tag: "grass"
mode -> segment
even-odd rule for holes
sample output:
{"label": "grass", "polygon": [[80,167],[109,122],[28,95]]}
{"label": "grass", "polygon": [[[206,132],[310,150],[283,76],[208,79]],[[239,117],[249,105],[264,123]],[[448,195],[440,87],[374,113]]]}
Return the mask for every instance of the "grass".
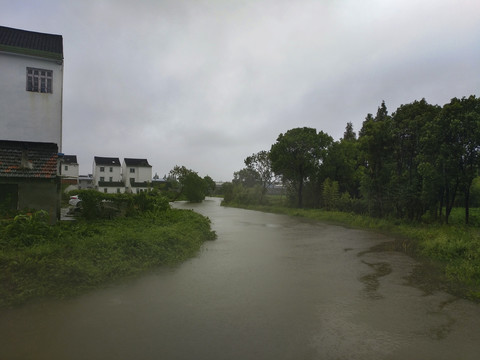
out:
{"label": "grass", "polygon": [[216,234],[210,230],[210,220],[190,210],[171,209],[158,213],[146,213],[141,216],[108,220],[64,222],[52,227],[30,218],[21,219],[13,223],[4,223],[0,228],[0,307],[22,304],[33,299],[44,298],[64,298],[79,294],[105,285],[119,279],[137,275],[149,269],[163,265],[174,265],[194,255],[204,241],[214,239]]}
{"label": "grass", "polygon": [[478,226],[480,222],[480,208],[472,209],[471,213],[470,225],[464,225],[464,210],[459,208],[453,210],[450,219],[450,224],[446,225],[431,223],[417,223],[393,219],[381,219],[350,213],[312,209],[297,209],[281,206],[278,201],[273,205],[258,205],[242,206],[237,204],[233,206],[255,210],[296,216],[358,228],[383,232],[394,236],[397,243],[395,248],[403,251],[423,262],[427,262],[438,270],[446,288],[460,296],[480,302],[480,230]]}

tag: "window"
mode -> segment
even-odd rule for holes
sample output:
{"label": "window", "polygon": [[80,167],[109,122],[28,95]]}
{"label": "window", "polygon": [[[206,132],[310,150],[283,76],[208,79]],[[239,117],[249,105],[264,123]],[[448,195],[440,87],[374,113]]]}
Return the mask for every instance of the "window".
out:
{"label": "window", "polygon": [[135,168],[130,168],[130,173],[135,173]]}
{"label": "window", "polygon": [[53,71],[51,70],[32,68],[27,67],[27,80],[26,89],[27,91],[43,93],[52,93],[52,89]]}
{"label": "window", "polygon": [[105,172],[105,167],[100,167],[100,172]]}
{"label": "window", "polygon": [[120,193],[120,188],[117,188],[117,193]]}
{"label": "window", "polygon": [[113,177],[109,177],[109,182],[113,182]]}
{"label": "window", "polygon": [[100,182],[104,182],[105,181],[105,177],[100,177]]}
{"label": "window", "polygon": [[65,165],[64,168],[65,171],[68,171],[68,165]]}
{"label": "window", "polygon": [[106,188],[104,188],[104,193],[107,193],[108,191],[108,189]]}
{"label": "window", "polygon": [[135,182],[135,178],[130,178],[130,183],[132,186]]}
{"label": "window", "polygon": [[113,167],[110,167],[109,170],[111,172],[113,172]]}

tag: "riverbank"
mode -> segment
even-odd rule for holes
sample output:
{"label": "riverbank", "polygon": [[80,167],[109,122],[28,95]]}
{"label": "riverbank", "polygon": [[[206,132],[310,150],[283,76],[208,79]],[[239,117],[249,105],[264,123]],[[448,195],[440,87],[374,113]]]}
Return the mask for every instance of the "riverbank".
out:
{"label": "riverbank", "polygon": [[298,209],[279,206],[252,205],[244,206],[236,204],[226,204],[228,206],[300,217],[337,224],[345,226],[378,231],[394,236],[395,240],[392,249],[405,252],[426,264],[430,269],[434,268],[438,273],[438,279],[442,282],[445,289],[459,296],[480,302],[480,231],[478,227],[461,225],[444,225],[404,222],[397,220],[380,219],[351,213],[313,209]]}
{"label": "riverbank", "polygon": [[120,279],[133,276],[158,266],[174,265],[196,254],[202,243],[215,238],[208,219],[192,211],[172,209],[160,212],[145,213],[135,217],[118,218],[113,220],[102,220],[63,222],[53,227],[35,220],[35,216],[28,218],[23,218],[9,226],[0,226],[0,307],[22,304],[33,299],[46,298],[63,298],[79,294],[105,285]]}

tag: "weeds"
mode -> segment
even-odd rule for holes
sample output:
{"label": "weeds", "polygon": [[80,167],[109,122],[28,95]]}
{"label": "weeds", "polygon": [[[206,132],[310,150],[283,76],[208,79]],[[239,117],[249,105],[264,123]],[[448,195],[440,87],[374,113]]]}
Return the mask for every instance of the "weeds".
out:
{"label": "weeds", "polygon": [[214,239],[216,234],[211,231],[209,220],[192,211],[173,209],[158,211],[153,210],[137,216],[118,218],[111,220],[82,220],[49,226],[43,219],[43,214],[39,213],[17,217],[9,222],[4,222],[0,229],[0,306],[19,304],[35,298],[50,297],[61,298],[71,296],[125,277],[134,276],[150,268],[163,265],[173,265],[194,255],[204,241]]}

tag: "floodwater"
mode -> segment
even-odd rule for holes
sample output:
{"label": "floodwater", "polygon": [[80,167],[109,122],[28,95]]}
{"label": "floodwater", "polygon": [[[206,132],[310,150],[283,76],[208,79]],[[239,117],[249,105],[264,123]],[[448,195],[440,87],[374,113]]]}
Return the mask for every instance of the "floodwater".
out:
{"label": "floodwater", "polygon": [[137,359],[243,359],[478,359],[480,355],[480,305],[456,297],[441,291],[424,291],[407,279],[417,268],[417,262],[403,253],[391,251],[368,251],[374,247],[393,240],[379,234],[279,215],[220,207],[218,199],[209,199],[201,204],[176,203],[176,207],[193,209],[211,218],[218,240],[204,244],[198,256],[176,267],[159,269],[139,278],[127,281],[72,299],[61,301],[48,301],[0,311],[0,359],[63,359]]}

